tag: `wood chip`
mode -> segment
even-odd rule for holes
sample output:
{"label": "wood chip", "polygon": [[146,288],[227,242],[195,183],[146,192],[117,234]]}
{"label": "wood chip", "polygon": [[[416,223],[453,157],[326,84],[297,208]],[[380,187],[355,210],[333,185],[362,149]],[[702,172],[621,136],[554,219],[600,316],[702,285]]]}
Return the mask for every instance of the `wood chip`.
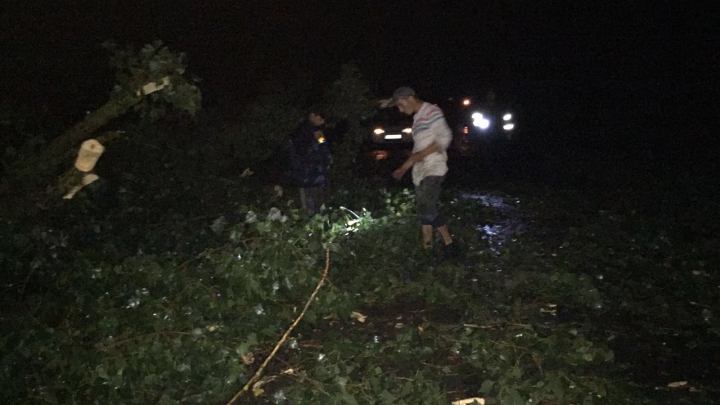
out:
{"label": "wood chip", "polygon": [[467,398],[469,399],[465,399],[452,402],[452,405],[484,405],[486,401],[482,398]]}
{"label": "wood chip", "polygon": [[351,318],[355,319],[360,322],[363,323],[364,323],[367,317],[364,315],[358,312],[352,312],[351,314]]}

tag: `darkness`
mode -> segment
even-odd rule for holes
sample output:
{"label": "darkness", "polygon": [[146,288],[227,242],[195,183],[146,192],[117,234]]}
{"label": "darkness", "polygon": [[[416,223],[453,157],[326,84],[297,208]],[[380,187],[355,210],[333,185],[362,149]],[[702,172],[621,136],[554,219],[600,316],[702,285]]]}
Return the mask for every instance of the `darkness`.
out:
{"label": "darkness", "polygon": [[[484,96],[490,88],[511,105],[523,129],[492,156],[501,165],[475,164],[484,159],[451,154],[447,189],[455,186],[471,197],[471,189],[496,187],[511,195],[538,195],[538,215],[527,221],[544,242],[510,257],[499,268],[528,255],[520,270],[549,265],[544,248],[555,249],[562,271],[595,271],[621,286],[608,297],[638,293],[628,301],[608,303],[607,307],[621,307],[621,315],[596,320],[614,330],[629,331],[614,342],[619,363],[640,371],[633,383],[647,379],[646,391],[673,380],[710,380],[718,365],[717,330],[684,318],[700,307],[714,310],[720,196],[720,8],[716,1],[368,0],[57,0],[0,1],[0,145],[31,145],[36,139],[56,137],[106,102],[115,83],[108,56],[101,45],[108,40],[137,47],[161,39],[172,51],[187,53],[190,73],[200,78],[205,115],[192,130],[181,120],[156,126],[161,146],[166,138],[180,139],[170,147],[116,142],[117,149],[105,154],[97,172],[103,180],[94,183],[81,206],[80,197],[52,211],[47,201],[56,197],[23,184],[27,197],[12,188],[21,183],[0,182],[3,201],[40,214],[31,218],[0,221],[0,247],[19,252],[24,219],[47,261],[52,281],[51,292],[56,288],[56,253],[69,256],[75,246],[87,247],[88,259],[101,247],[124,259],[155,250],[192,257],[201,251],[210,259],[222,234],[214,229],[221,215],[244,222],[245,208],[238,212],[239,193],[270,194],[271,184],[255,187],[254,179],[281,184],[279,151],[251,168],[261,173],[264,165],[276,170],[277,181],[272,174],[252,177],[243,187],[226,186],[247,168],[218,129],[238,116],[258,95],[301,89],[317,97],[347,63],[357,64],[377,98],[386,98],[399,86],[412,86],[424,100],[439,103],[450,97]],[[37,122],[33,139],[19,129],[13,137],[6,115],[17,111]],[[50,246],[45,234],[72,232],[78,242]],[[462,220],[474,223],[492,210],[469,205]],[[381,165],[388,183],[397,164],[388,157]],[[647,317],[645,312],[660,306],[657,296],[672,304],[659,310],[662,316]],[[0,147],[0,166],[4,170],[12,147]],[[40,260],[32,260],[33,271],[21,274],[26,286]],[[203,149],[211,131],[219,147]],[[103,165],[128,177],[102,174]],[[217,157],[218,164],[204,173],[205,162]],[[498,225],[512,222],[498,209]],[[0,252],[0,261],[5,269],[11,255]],[[662,333],[644,330],[656,322]],[[569,327],[575,314],[563,314]],[[43,296],[43,307],[57,298]],[[346,190],[355,199],[364,191]],[[132,171],[148,177],[133,180]],[[498,295],[483,295],[480,304]],[[532,308],[545,299],[533,297]],[[17,254],[24,261],[30,249]],[[384,248],[383,238],[372,242]]]}
{"label": "darkness", "polygon": [[711,163],[716,160],[718,79],[720,42],[711,3],[617,1],[592,4],[518,0],[496,1],[365,1],[342,1],[305,3],[275,0],[182,2],[178,1],[26,1],[0,5],[0,39],[4,53],[0,89],[6,102],[30,107],[48,121],[67,126],[105,101],[114,81],[100,44],[111,38],[120,44],[140,45],[159,39],[189,56],[190,70],[201,79],[205,108],[230,114],[258,94],[301,83],[316,91],[336,74],[341,63],[357,62],[378,96],[387,96],[398,85],[410,85],[431,102],[447,95],[482,94],[492,87],[502,99],[522,105],[531,130],[526,135],[535,151],[550,147],[597,153],[629,154],[663,160]]}

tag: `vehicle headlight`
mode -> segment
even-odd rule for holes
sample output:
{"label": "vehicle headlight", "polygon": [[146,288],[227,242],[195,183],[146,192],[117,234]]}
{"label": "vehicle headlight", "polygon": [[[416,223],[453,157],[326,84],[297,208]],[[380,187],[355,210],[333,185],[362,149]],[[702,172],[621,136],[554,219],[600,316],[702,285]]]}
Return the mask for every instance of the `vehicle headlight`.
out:
{"label": "vehicle headlight", "polygon": [[402,132],[408,134],[412,133],[412,128],[406,128],[402,130]]}
{"label": "vehicle headlight", "polygon": [[385,130],[382,128],[377,128],[374,130],[374,134],[377,135],[381,135],[385,133]]}
{"label": "vehicle headlight", "polygon": [[490,125],[490,121],[483,117],[481,117],[477,119],[474,119],[473,124],[475,126],[483,130],[488,129]]}
{"label": "vehicle headlight", "polygon": [[508,113],[507,113],[503,116],[503,120],[506,121],[510,121],[512,118],[512,114]]}
{"label": "vehicle headlight", "polygon": [[482,119],[483,118],[483,114],[479,112],[476,112],[471,115],[471,118],[474,120]]}
{"label": "vehicle headlight", "polygon": [[514,124],[512,123],[507,123],[509,124],[505,124],[503,127],[504,130],[509,131],[514,129]]}

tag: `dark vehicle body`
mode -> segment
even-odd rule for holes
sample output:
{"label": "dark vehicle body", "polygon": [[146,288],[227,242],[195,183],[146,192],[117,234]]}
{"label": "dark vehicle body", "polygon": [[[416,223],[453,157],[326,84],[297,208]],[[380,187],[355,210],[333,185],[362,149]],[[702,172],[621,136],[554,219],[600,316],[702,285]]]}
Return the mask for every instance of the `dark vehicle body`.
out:
{"label": "dark vehicle body", "polygon": [[395,108],[390,107],[378,109],[375,115],[368,120],[368,126],[370,130],[369,136],[372,143],[380,148],[383,145],[399,145],[412,146],[412,127],[413,121],[412,117],[401,113]]}
{"label": "dark vehicle body", "polygon": [[390,107],[386,108],[378,108],[375,115],[366,121],[367,134],[362,146],[366,164],[365,171],[373,179],[382,183],[393,183],[391,175],[392,171],[400,167],[407,158],[411,155],[413,146],[412,131],[413,116],[408,116],[399,112],[397,108]]}

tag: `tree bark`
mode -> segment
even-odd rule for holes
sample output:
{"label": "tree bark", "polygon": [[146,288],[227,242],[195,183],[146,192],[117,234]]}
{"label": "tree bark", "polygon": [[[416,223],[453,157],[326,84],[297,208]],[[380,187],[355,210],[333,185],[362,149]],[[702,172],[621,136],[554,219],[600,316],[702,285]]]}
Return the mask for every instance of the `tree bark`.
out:
{"label": "tree bark", "polygon": [[142,100],[142,96],[128,96],[120,100],[111,100],[101,107],[87,115],[82,121],[53,141],[49,146],[46,152],[43,154],[45,158],[55,159],[61,159],[66,155],[73,153],[81,143],[87,139],[90,135],[114,119],[126,113],[132,107],[137,104]]}
{"label": "tree bark", "polygon": [[50,143],[47,149],[40,154],[18,162],[14,165],[16,174],[23,175],[31,175],[35,178],[53,174],[61,164],[72,158],[79,145],[86,140],[96,131],[114,119],[124,114],[132,107],[140,102],[144,98],[140,95],[129,95],[119,100],[112,99],[102,106],[89,114],[80,122]]}

